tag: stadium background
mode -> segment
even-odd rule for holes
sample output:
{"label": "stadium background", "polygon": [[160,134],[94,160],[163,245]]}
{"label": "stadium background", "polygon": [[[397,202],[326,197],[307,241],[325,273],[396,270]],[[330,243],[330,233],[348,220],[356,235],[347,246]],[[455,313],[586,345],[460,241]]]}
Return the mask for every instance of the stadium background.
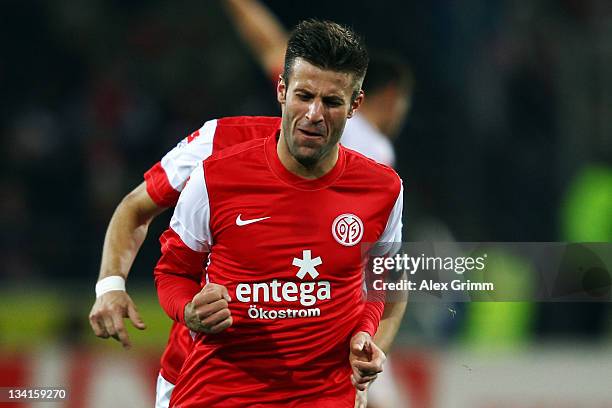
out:
{"label": "stadium background", "polygon": [[[0,279],[0,385],[68,385],[74,394],[64,406],[151,406],[156,362],[170,326],[157,304],[151,274],[159,252],[156,238],[167,225],[169,213],[154,222],[127,284],[149,327],[144,333],[130,332],[136,347],[125,353],[117,344],[95,338],[87,322],[106,224],[121,197],[142,180],[142,173],[177,142],[209,118],[246,114],[277,114],[273,88],[231,26],[219,2],[107,1],[90,0],[81,2],[3,1],[0,70],[3,107],[0,113],[2,164],[0,219],[0,252],[3,262]],[[607,0],[509,1],[373,1],[295,3],[273,0],[266,3],[288,28],[304,17],[326,18],[350,25],[364,35],[369,46],[397,51],[410,60],[416,80],[412,111],[397,143],[397,168],[406,187],[405,226],[407,241],[427,238],[466,241],[609,241],[612,236],[612,4]],[[413,407],[612,406],[612,322],[609,304],[461,304],[450,310],[442,306],[410,305],[396,346],[397,374]]]}

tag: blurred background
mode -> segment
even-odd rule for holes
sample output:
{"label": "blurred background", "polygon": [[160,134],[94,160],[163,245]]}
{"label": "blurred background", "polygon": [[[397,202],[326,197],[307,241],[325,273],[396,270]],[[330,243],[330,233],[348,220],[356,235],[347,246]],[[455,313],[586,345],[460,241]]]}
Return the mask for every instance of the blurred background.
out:
{"label": "blurred background", "polygon": [[[167,227],[170,211],[156,219],[132,270],[128,286],[149,328],[143,332],[130,331],[135,347],[127,353],[116,343],[95,338],[86,319],[93,301],[105,229],[119,200],[142,180],[142,174],[179,141],[211,118],[238,115],[278,115],[273,84],[231,24],[221,1],[3,1],[0,72],[2,107],[0,111],[1,151],[0,255],[4,265],[0,272],[0,385],[67,385],[73,392],[63,407],[152,406],[155,378],[170,324],[157,303],[151,271],[159,256],[158,236]],[[274,0],[264,2],[287,28],[308,16],[329,19],[352,26],[372,48],[396,51],[409,62],[415,79],[412,108],[395,143],[397,169],[405,184],[405,240],[611,242],[612,230],[612,2],[607,0],[441,1],[368,1],[334,2],[317,0],[301,3]],[[612,407],[612,316],[608,303],[497,303],[409,305],[392,357],[394,377],[403,391],[405,407]],[[521,259],[509,259],[507,263],[521,269]]]}

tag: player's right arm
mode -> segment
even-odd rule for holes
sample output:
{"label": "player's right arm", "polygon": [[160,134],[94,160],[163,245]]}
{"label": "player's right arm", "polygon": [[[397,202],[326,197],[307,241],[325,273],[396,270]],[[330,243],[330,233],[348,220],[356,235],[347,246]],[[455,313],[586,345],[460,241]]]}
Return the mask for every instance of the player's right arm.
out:
{"label": "player's right arm", "polygon": [[[131,192],[125,196],[116,209],[107,228],[104,242],[100,272],[98,282],[110,277],[119,277],[115,281],[121,282],[126,280],[134,260],[146,236],[149,225],[154,218],[166,209],[155,203],[148,193],[145,182],[143,182]],[[120,341],[125,348],[129,348],[131,344],[124,325],[123,318],[129,318],[134,326],[139,329],[144,329],[145,325],[137,311],[135,304],[125,290],[111,290],[97,297],[89,316],[90,325],[97,336],[104,338],[113,337]]]}
{"label": "player's right arm", "polygon": [[204,174],[203,166],[201,162],[194,170],[180,196],[170,223],[170,227],[160,238],[162,255],[155,268],[155,281],[160,304],[169,317],[176,321],[184,324],[194,332],[217,333],[231,326],[232,319],[228,304],[231,300],[227,290],[224,286],[209,282],[201,289],[202,272],[212,241],[210,229],[210,207]]}
{"label": "player's right arm", "polygon": [[269,76],[275,80],[278,75],[282,70],[286,45],[287,45],[288,35],[286,31],[276,16],[260,2],[255,0],[226,0],[225,3],[229,16],[243,40],[250,48],[262,67]]}

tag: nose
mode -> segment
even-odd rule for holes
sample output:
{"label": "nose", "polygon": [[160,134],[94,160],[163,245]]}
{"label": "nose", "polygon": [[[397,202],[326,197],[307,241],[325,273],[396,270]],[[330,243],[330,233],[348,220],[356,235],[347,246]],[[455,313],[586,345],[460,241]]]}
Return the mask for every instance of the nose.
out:
{"label": "nose", "polygon": [[309,105],[306,117],[310,122],[315,123],[320,123],[323,119],[323,106],[322,101],[314,99]]}

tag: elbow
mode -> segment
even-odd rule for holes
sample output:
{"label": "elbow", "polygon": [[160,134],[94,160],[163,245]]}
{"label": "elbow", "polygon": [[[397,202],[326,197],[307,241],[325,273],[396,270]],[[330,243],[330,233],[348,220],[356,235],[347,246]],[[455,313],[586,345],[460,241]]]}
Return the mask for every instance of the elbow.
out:
{"label": "elbow", "polygon": [[156,207],[143,203],[143,199],[137,192],[133,191],[126,195],[121,201],[117,207],[116,212],[132,219],[134,223],[141,227],[148,228],[149,225],[158,213]]}

